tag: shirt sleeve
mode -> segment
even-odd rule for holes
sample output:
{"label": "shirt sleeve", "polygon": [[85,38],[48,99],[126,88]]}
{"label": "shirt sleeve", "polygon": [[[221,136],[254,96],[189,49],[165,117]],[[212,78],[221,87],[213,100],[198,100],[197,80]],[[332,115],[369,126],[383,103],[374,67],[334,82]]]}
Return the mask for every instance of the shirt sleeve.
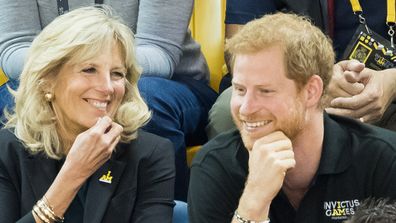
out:
{"label": "shirt sleeve", "polygon": [[[390,145],[388,148],[384,148],[381,153],[380,153],[376,162],[371,161],[375,171],[373,171],[373,177],[370,182],[373,182],[373,187],[370,189],[374,190],[373,195],[378,198],[384,198],[386,197],[392,200],[396,200],[396,192],[395,188],[396,182],[396,151]],[[371,156],[374,158],[375,156]]]}
{"label": "shirt sleeve", "polygon": [[175,165],[174,167],[174,151],[172,143],[168,140],[164,140],[159,143],[149,158],[143,162],[140,168],[139,175],[140,182],[138,182],[138,188],[139,194],[137,198],[136,205],[131,223],[148,223],[157,222],[172,223],[173,209],[175,204],[173,199],[174,195]]}
{"label": "shirt sleeve", "polygon": [[182,56],[182,46],[187,33],[189,21],[191,16],[193,5],[193,0],[172,0],[168,1],[158,0],[141,0],[139,6],[139,11],[136,35],[135,34],[137,47],[136,49],[137,59],[139,63],[143,68],[143,75],[150,75],[159,76],[170,79]]}
{"label": "shirt sleeve", "polygon": [[41,30],[41,26],[38,11],[37,2],[32,0],[18,0],[12,1],[4,0],[0,0],[0,66],[6,74],[8,76],[12,79],[17,79],[22,71],[25,57],[28,49],[37,33]]}
{"label": "shirt sleeve", "polygon": [[[17,173],[12,171],[6,171],[10,169],[10,165],[6,166],[6,164],[4,160],[8,160],[9,163],[11,163],[11,157],[5,157],[3,153],[0,154],[0,211],[0,223],[15,223],[13,222],[21,223],[36,223],[31,212],[29,212],[21,218],[20,207],[20,196],[17,191],[16,185],[13,183],[16,181]],[[0,150],[6,150],[0,147]]]}
{"label": "shirt sleeve", "polygon": [[252,20],[262,17],[263,15],[275,12],[277,9],[275,2],[275,0],[242,0],[244,1],[238,0],[227,0],[226,9],[226,15],[225,24],[238,24],[243,25]]}
{"label": "shirt sleeve", "polygon": [[232,192],[236,190],[230,189],[236,184],[227,177],[227,173],[223,172],[220,164],[216,160],[208,156],[204,163],[198,164],[192,164],[188,198],[189,223],[208,223],[231,222],[235,210],[237,205],[236,201],[239,201],[239,195]]}

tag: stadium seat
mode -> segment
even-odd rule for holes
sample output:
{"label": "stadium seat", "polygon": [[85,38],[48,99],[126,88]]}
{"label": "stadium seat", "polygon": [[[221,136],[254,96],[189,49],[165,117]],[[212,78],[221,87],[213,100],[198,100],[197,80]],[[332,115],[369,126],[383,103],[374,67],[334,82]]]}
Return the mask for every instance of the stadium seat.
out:
{"label": "stadium seat", "polygon": [[[224,41],[225,23],[224,25],[225,14],[226,0],[195,0],[193,12],[190,24],[190,28],[193,38],[201,45],[201,49],[207,61],[210,72],[210,84],[213,89],[217,91],[219,90],[219,84],[224,73],[225,62],[224,61]],[[190,166],[195,153],[199,150],[201,146],[187,147],[187,162]]]}

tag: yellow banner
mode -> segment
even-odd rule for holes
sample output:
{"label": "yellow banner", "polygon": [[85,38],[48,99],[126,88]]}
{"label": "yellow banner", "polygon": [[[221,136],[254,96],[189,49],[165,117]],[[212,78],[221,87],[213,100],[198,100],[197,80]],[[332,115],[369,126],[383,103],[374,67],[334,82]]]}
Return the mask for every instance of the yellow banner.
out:
{"label": "yellow banner", "polygon": [[0,69],[0,87],[6,83],[7,83],[9,79],[8,78],[5,74],[1,68]]}

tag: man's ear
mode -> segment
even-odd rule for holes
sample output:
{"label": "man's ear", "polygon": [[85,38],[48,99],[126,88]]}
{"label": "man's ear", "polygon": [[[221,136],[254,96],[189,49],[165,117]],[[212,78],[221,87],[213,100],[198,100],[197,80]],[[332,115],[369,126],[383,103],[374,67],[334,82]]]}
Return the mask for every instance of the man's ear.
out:
{"label": "man's ear", "polygon": [[309,107],[319,107],[323,91],[323,82],[321,78],[317,75],[312,75],[314,76],[311,76],[304,88],[305,89],[306,101],[306,106]]}

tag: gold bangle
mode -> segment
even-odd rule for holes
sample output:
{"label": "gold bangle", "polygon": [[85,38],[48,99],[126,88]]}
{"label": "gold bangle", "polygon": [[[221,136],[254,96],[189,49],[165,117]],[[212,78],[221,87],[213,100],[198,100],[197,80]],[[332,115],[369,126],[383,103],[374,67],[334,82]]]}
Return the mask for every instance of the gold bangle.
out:
{"label": "gold bangle", "polygon": [[34,205],[32,211],[32,213],[36,215],[42,222],[47,223],[51,223],[49,219],[45,216],[43,214],[40,210],[38,206],[36,205]]}
{"label": "gold bangle", "polygon": [[43,200],[39,200],[37,203],[37,205],[41,212],[49,219],[53,222],[56,221],[55,216],[51,209],[49,209],[49,208]]}
{"label": "gold bangle", "polygon": [[62,223],[64,222],[64,217],[57,216],[54,211],[52,206],[50,205],[48,200],[45,195],[44,195],[42,199],[40,200],[43,204],[48,212],[52,215],[49,217],[55,221],[55,222]]}

